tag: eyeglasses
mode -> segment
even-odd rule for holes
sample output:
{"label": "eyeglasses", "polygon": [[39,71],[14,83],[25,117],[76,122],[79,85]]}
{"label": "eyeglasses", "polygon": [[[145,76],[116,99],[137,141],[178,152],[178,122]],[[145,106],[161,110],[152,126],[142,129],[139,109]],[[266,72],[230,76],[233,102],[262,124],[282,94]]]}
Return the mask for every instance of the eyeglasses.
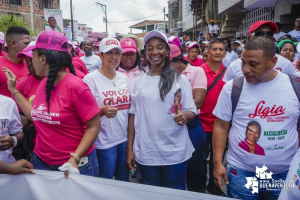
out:
{"label": "eyeglasses", "polygon": [[123,53],[122,56],[128,57],[126,56],[132,57],[137,54],[133,52],[125,52],[127,53]]}
{"label": "eyeglasses", "polygon": [[268,37],[273,37],[274,36],[274,32],[270,31],[257,31],[257,33],[256,31],[254,35],[257,36],[265,36],[266,35]]}

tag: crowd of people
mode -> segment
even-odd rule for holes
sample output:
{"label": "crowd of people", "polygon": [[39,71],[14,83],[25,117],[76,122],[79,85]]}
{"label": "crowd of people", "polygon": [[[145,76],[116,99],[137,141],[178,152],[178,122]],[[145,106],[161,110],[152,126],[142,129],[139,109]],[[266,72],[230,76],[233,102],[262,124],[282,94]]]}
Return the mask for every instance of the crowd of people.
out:
{"label": "crowd of people", "polygon": [[[299,43],[300,17],[295,21],[295,29],[288,34],[280,33],[280,24],[268,21],[257,21],[250,26],[248,36],[232,39],[219,37],[219,27],[211,20],[209,26],[209,31],[205,37],[201,31],[197,41],[191,41],[187,34],[180,38],[157,31],[150,31],[143,39],[143,46],[139,38],[134,37],[118,40],[111,37],[100,39],[95,45],[91,40],[69,42],[64,35],[56,31],[43,31],[33,42],[27,29],[15,26],[9,28],[5,34],[0,31],[0,61],[2,68],[0,72],[0,173],[16,174],[23,173],[34,173],[34,169],[40,170],[63,171],[67,179],[70,173],[80,174],[128,182],[130,176],[135,176],[144,184],[225,196],[222,186],[222,179],[227,185],[227,197],[243,199],[278,199],[281,190],[264,190],[260,188],[258,194],[252,193],[244,186],[247,182],[246,177],[255,177],[256,167],[266,165],[273,174],[272,178],[277,181],[287,179],[293,156],[300,156],[298,127],[300,86],[298,82],[300,74],[300,47]],[[3,48],[6,40],[7,50]]]}

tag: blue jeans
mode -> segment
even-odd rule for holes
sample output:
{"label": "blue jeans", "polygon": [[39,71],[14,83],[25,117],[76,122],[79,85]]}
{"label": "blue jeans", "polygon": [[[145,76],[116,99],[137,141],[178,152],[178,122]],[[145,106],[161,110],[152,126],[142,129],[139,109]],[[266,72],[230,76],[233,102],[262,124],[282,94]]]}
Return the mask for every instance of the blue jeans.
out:
{"label": "blue jeans", "polygon": [[171,188],[175,189],[186,190],[186,174],[188,163],[188,161],[186,161],[181,163],[173,165],[157,166],[148,166],[137,163],[139,166],[141,174],[141,181],[143,184],[157,186]]}
{"label": "blue jeans", "polygon": [[[88,156],[88,163],[80,167],[78,167],[80,172],[80,174],[85,175],[97,177],[99,172],[96,154],[96,152],[94,149],[91,153],[86,156],[87,158]],[[62,165],[49,165],[40,158],[33,152],[32,154],[31,161],[33,165],[34,169],[42,170],[59,171],[58,168]]]}
{"label": "blue jeans", "polygon": [[[227,184],[227,197],[236,198],[246,200],[259,200],[263,199],[272,200],[277,200],[281,191],[281,189],[277,187],[275,191],[269,190],[267,192],[266,188],[260,188],[260,185],[258,185],[258,194],[256,193],[252,194],[252,188],[248,189],[243,185],[247,184],[247,179],[244,177],[256,177],[256,173],[245,170],[234,166],[228,163],[227,164],[227,173],[229,184],[228,186]],[[272,179],[277,180],[281,179],[285,181],[288,171],[288,170],[279,174],[272,174]],[[257,178],[258,182],[260,179]],[[263,166],[259,166],[257,167],[261,167]]]}
{"label": "blue jeans", "polygon": [[195,149],[193,153],[191,158],[188,163],[186,182],[187,182],[187,187],[189,191],[199,192],[203,192],[203,189],[205,189],[207,179],[206,175],[207,169],[207,164],[206,159],[207,161],[208,152],[207,133],[205,133],[200,119],[198,115],[196,115],[193,121],[188,122],[187,125],[190,139]]}
{"label": "blue jeans", "polygon": [[116,180],[125,181],[129,182],[129,168],[126,161],[126,155],[127,141],[107,149],[96,149],[99,167],[99,177],[103,178],[112,179],[113,179],[114,176]]}

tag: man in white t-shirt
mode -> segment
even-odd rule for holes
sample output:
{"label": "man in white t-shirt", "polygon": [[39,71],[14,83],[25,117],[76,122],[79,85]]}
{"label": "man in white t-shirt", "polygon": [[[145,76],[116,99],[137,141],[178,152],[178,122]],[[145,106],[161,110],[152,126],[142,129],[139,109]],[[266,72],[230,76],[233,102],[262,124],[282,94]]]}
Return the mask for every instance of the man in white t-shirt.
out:
{"label": "man in white t-shirt", "polygon": [[83,49],[85,53],[85,55],[80,58],[85,64],[89,72],[91,72],[95,70],[100,69],[102,66],[102,62],[99,56],[95,55],[93,52],[93,45],[91,41],[89,40],[85,40],[83,43]]}
{"label": "man in white t-shirt", "polygon": [[[265,21],[261,20],[263,21],[258,21],[253,24],[250,28],[249,33],[253,37],[259,37],[263,36],[273,38],[274,34],[274,32],[277,32],[278,28],[276,24],[273,22],[269,21]],[[242,64],[241,58],[239,58],[231,63],[226,72],[224,76],[223,81],[226,82],[235,78],[235,77],[242,76],[243,74],[241,68],[241,62]],[[295,69],[290,61],[283,57],[278,54],[276,54],[277,60],[277,62],[274,68],[277,71],[284,72],[282,73],[296,75],[296,73]]]}
{"label": "man in white t-shirt", "polygon": [[295,38],[295,40],[296,38],[299,43],[300,41],[300,18],[297,18],[295,21],[295,29],[289,32],[288,34]]}
{"label": "man in white t-shirt", "polygon": [[209,33],[210,33],[214,34],[219,35],[219,29],[218,25],[216,25],[214,24],[214,20],[210,20],[210,24],[208,25]]}
{"label": "man in white t-shirt", "polygon": [[21,122],[20,117],[16,103],[11,98],[1,95],[0,96],[0,161],[5,161],[3,162],[11,163],[15,161],[15,159],[12,154],[12,148],[19,144],[23,141],[24,135],[22,131],[22,126]]}
{"label": "man in white t-shirt", "polygon": [[277,25],[278,29],[274,34],[274,37],[275,41],[278,41],[285,35],[287,34],[285,32],[281,32],[281,23],[279,22],[274,23]]}
{"label": "man in white t-shirt", "polygon": [[[222,177],[227,185],[227,196],[245,200],[259,199],[264,197],[266,199],[278,199],[281,189],[278,183],[277,188],[270,187],[266,190],[260,180],[272,179],[273,183],[280,180],[285,180],[288,172],[289,166],[298,148],[299,144],[297,126],[300,104],[292,85],[288,75],[273,70],[278,58],[275,55],[275,44],[272,38],[265,37],[253,37],[245,46],[242,55],[242,70],[244,75],[243,84],[239,89],[241,93],[235,110],[232,103],[232,98],[237,95],[232,96],[233,81],[227,82],[223,88],[213,113],[216,117],[213,133],[214,169],[215,182],[221,187]],[[227,139],[229,144],[227,159],[227,172],[222,163],[222,158]],[[231,126],[229,131],[230,121]]]}

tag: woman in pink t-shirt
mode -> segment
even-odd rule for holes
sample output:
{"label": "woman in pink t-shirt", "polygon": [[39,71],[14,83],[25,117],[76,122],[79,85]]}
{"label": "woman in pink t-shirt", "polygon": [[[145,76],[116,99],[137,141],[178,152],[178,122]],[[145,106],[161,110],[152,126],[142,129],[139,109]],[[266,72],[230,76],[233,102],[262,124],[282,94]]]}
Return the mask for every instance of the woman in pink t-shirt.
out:
{"label": "woman in pink t-shirt", "polygon": [[197,42],[191,42],[187,48],[187,55],[188,56],[184,57],[184,59],[190,62],[193,66],[197,66],[198,67],[202,65],[203,64],[203,60],[202,59],[198,57],[199,46]]}
{"label": "woman in pink t-shirt", "polygon": [[[85,175],[98,176],[98,164],[95,150],[93,144],[98,135],[100,128],[99,109],[95,100],[90,90],[87,85],[74,75],[75,71],[72,63],[72,59],[69,53],[68,42],[64,36],[55,31],[43,31],[37,38],[35,46],[29,49],[33,51],[33,65],[38,76],[48,76],[42,80],[36,92],[36,95],[31,105],[27,100],[15,87],[16,82],[16,78],[8,69],[3,69],[7,77],[9,89],[18,104],[27,118],[34,122],[37,132],[36,143],[34,151],[32,155],[32,163],[35,169],[58,171],[65,171],[65,177],[67,178],[69,173],[80,173]],[[69,68],[70,74],[64,69]]]}
{"label": "woman in pink t-shirt", "polygon": [[121,46],[124,50],[124,53],[122,53],[120,65],[117,70],[118,71],[124,74],[129,78],[130,84],[131,86],[132,84],[134,79],[140,75],[146,72],[146,71],[142,65],[141,65],[139,53],[137,50],[136,44],[134,40],[129,38],[125,38],[127,39],[124,39],[120,42]]}
{"label": "woman in pink t-shirt", "polygon": [[191,66],[189,62],[185,60],[179,48],[175,45],[170,44],[170,59],[172,67],[188,78],[192,87],[193,96],[194,102],[198,110],[195,115],[194,119],[186,124],[188,128],[189,136],[195,149],[195,151],[189,161],[187,170],[186,181],[188,190],[191,191],[200,192],[204,193],[206,186],[206,171],[207,167],[206,162],[207,155],[206,148],[206,135],[203,128],[201,121],[199,117],[200,111],[205,99],[207,91],[207,79],[203,68]]}

